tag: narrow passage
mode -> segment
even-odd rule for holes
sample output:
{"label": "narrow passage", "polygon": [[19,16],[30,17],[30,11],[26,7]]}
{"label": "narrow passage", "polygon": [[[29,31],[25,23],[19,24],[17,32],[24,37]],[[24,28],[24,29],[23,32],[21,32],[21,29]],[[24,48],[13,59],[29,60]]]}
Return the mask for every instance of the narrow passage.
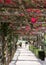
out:
{"label": "narrow passage", "polygon": [[29,47],[25,48],[18,48],[14,56],[14,57],[9,65],[42,65],[33,53],[27,49]]}

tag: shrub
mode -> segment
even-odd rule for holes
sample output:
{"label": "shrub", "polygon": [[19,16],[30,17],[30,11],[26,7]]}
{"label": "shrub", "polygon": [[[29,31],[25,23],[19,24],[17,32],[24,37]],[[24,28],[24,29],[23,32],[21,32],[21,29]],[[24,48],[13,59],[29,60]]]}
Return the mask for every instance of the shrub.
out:
{"label": "shrub", "polygon": [[31,50],[38,58],[38,53],[39,49],[32,45],[33,46],[29,46],[29,50]]}

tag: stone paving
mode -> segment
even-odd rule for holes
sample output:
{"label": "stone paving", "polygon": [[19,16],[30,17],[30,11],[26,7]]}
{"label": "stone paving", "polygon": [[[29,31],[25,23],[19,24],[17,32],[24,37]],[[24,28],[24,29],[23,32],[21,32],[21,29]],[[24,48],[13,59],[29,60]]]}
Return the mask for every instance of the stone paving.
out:
{"label": "stone paving", "polygon": [[19,48],[20,53],[18,57],[18,59],[16,63],[16,65],[41,65],[38,61],[38,60],[33,53],[26,49],[22,49],[24,48],[20,49]]}
{"label": "stone paving", "polygon": [[37,58],[33,53],[26,48],[18,48],[10,64],[8,65],[46,65],[46,63],[45,62],[38,59]]}

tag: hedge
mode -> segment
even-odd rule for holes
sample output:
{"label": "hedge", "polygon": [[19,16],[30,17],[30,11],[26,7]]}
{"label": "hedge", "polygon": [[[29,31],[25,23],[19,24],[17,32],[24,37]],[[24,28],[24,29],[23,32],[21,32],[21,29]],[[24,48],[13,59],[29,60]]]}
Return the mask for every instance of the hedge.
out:
{"label": "hedge", "polygon": [[29,46],[29,50],[32,51],[38,58],[38,53],[39,49],[34,46],[30,45],[32,46]]}

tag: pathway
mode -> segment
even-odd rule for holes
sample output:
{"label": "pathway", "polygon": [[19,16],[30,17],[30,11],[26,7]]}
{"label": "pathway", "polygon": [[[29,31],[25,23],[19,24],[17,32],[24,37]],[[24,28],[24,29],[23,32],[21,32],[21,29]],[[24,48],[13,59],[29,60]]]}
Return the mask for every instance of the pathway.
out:
{"label": "pathway", "polygon": [[14,56],[14,57],[9,65],[42,65],[38,60],[33,53],[26,48],[18,48]]}
{"label": "pathway", "polygon": [[28,48],[29,45],[28,44],[25,48],[24,46],[18,48],[15,54],[14,55],[13,59],[12,59],[10,64],[8,65],[46,65],[46,62],[44,61],[42,61],[35,56],[32,52],[28,50],[29,46]]}
{"label": "pathway", "polygon": [[20,53],[18,57],[18,59],[16,63],[16,65],[41,65],[38,61],[38,60],[32,52],[26,49],[21,48],[20,50],[19,48]]}

